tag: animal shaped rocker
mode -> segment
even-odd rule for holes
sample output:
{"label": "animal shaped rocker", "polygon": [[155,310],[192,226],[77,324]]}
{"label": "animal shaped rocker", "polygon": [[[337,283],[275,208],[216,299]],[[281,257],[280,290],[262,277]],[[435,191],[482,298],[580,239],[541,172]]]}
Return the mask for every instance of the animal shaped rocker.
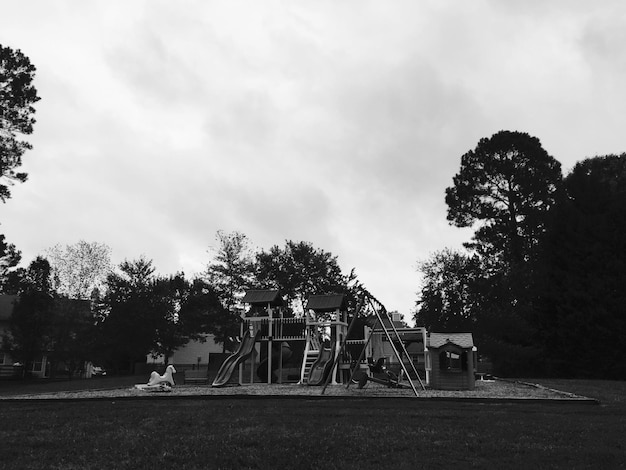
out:
{"label": "animal shaped rocker", "polygon": [[150,378],[148,384],[139,384],[135,385],[135,388],[146,391],[159,392],[171,392],[175,383],[173,375],[176,371],[173,365],[168,365],[164,374],[162,376],[155,371],[151,372]]}

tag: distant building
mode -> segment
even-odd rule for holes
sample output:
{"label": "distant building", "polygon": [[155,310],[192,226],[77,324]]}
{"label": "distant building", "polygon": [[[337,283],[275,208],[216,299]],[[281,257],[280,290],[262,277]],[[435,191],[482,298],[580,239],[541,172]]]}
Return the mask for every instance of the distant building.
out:
{"label": "distant building", "polygon": [[13,368],[14,361],[10,352],[4,348],[4,343],[1,338],[2,338],[10,333],[10,321],[14,302],[17,297],[16,295],[0,295],[0,377],[10,377],[19,371]]}
{"label": "distant building", "polygon": [[[14,352],[4,347],[4,341],[0,341],[0,377],[10,377],[16,375],[21,375],[25,372],[37,378],[47,378],[51,376],[51,366],[50,355],[55,351],[40,351],[36,353],[34,360],[30,366],[29,370],[25,371],[22,364],[17,364]],[[20,296],[14,295],[0,294],[0,338],[11,335],[10,326],[11,318],[15,304],[18,300]],[[62,308],[71,308],[76,309],[80,318],[87,322],[91,313],[90,304],[87,300],[58,299],[58,305]],[[63,365],[57,363],[57,367]],[[71,329],[72,325],[67,326]]]}
{"label": "distant building", "polygon": [[[176,368],[181,370],[188,369],[205,368],[208,366],[211,355],[219,355],[220,359],[223,358],[223,345],[216,343],[213,335],[209,334],[205,336],[206,341],[202,342],[197,340],[190,341],[180,348],[174,351],[173,355],[169,357],[168,363],[173,364]],[[156,356],[148,355],[146,360],[147,364],[157,366],[164,365],[166,359],[162,356]]]}

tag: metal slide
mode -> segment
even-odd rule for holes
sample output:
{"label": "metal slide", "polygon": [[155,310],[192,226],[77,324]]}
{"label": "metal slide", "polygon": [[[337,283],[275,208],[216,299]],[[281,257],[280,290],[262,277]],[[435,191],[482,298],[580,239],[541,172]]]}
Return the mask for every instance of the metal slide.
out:
{"label": "metal slide", "polygon": [[220,387],[225,385],[229,382],[234,371],[237,370],[237,366],[249,358],[252,353],[259,332],[258,330],[253,337],[249,329],[247,330],[244,335],[237,351],[226,359],[221,366],[212,384],[213,387]]}

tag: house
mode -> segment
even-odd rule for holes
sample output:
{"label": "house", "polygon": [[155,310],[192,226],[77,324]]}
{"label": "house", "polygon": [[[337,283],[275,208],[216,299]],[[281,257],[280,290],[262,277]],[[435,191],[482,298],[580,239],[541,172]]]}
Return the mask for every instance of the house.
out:
{"label": "house", "polygon": [[[397,332],[398,338],[402,341],[407,352],[416,367],[423,370],[424,366],[424,347],[426,335],[426,329],[423,327],[409,327],[403,322],[401,313],[395,312],[390,312],[390,320],[382,318],[383,326],[379,325],[375,325],[370,344],[367,352],[368,358],[375,360],[382,357],[385,358],[385,366],[393,368],[399,368],[400,366],[392,345],[390,343],[386,332],[389,332],[391,337],[396,338],[395,332]],[[397,352],[402,352],[400,346],[396,345]]]}
{"label": "house", "polygon": [[427,382],[432,389],[451,390],[474,390],[475,383],[476,350],[471,333],[430,333],[426,339],[426,372]]}
{"label": "house", "polygon": [[[25,372],[36,378],[47,378],[51,376],[52,359],[54,351],[39,351],[30,365],[28,370],[24,371],[22,365],[17,366],[15,355],[11,350],[6,349],[3,340],[0,346],[0,377],[21,376]],[[91,321],[91,313],[90,302],[85,300],[63,299],[56,299],[54,308],[63,313],[53,326],[57,331],[61,331],[68,337],[74,336],[76,328]],[[10,337],[10,324],[14,307],[20,296],[14,295],[0,294],[0,338]],[[56,368],[57,372],[65,365],[57,361]],[[84,367],[85,371],[90,368]]]}
{"label": "house", "polygon": [[[174,365],[177,370],[196,369],[207,369],[211,357],[215,356],[216,360],[221,362],[225,356],[223,345],[216,343],[214,336],[210,334],[206,334],[204,342],[197,340],[192,340],[176,350],[168,359],[168,363]],[[148,355],[146,361],[149,367],[157,369],[165,364],[165,359],[162,355],[156,357]],[[213,358],[210,363],[214,363]]]}
{"label": "house", "polygon": [[4,348],[4,343],[2,340],[5,336],[9,334],[10,328],[9,329],[11,316],[13,309],[13,304],[17,296],[13,295],[0,295],[0,378],[9,378],[17,375],[21,375],[21,368],[17,367],[14,367],[14,361],[9,351]]}

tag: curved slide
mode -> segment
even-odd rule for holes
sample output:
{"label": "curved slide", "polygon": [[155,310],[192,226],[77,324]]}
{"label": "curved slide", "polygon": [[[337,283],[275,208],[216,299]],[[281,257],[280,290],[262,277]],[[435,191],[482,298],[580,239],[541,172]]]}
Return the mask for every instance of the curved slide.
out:
{"label": "curved slide", "polygon": [[328,348],[323,348],[315,362],[312,364],[307,381],[307,385],[322,385],[331,371],[333,364],[334,355],[332,350]]}
{"label": "curved slide", "polygon": [[253,350],[259,332],[258,330],[253,337],[249,330],[246,331],[236,352],[234,353],[225,360],[221,366],[212,384],[213,387],[220,387],[226,385],[229,381],[233,373],[237,368],[237,366],[249,358]]}

